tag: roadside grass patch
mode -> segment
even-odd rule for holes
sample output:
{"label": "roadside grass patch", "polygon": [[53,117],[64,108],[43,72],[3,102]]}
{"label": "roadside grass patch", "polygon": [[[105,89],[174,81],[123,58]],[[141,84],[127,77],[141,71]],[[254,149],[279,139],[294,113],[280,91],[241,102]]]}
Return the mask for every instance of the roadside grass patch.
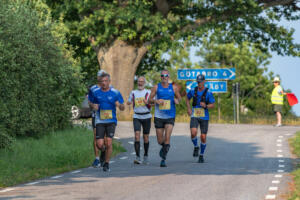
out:
{"label": "roadside grass patch", "polygon": [[[65,130],[50,133],[40,138],[18,138],[12,145],[11,150],[5,149],[0,150],[0,188],[27,182],[41,178],[58,174],[76,169],[90,166],[94,158],[93,148],[92,144],[93,140],[93,132],[84,128],[77,127]],[[120,143],[114,141],[113,148],[114,149],[113,156],[114,156],[120,152],[124,152],[125,150]]]}
{"label": "roadside grass patch", "polygon": [[[294,181],[295,186],[295,190],[291,192],[293,193],[291,195],[289,199],[290,200],[299,200],[300,198],[300,163],[297,163],[295,170],[292,173]],[[295,137],[294,137],[290,139],[290,143],[292,147],[293,153],[298,157],[296,158],[300,158],[300,131],[296,133]]]}

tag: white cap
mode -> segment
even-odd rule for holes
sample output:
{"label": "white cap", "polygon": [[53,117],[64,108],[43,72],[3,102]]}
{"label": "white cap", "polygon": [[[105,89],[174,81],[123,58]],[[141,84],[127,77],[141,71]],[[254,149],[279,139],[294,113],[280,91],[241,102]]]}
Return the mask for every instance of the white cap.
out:
{"label": "white cap", "polygon": [[101,69],[102,70],[100,70],[97,72],[97,76],[101,76],[103,73],[107,73],[105,71]]}
{"label": "white cap", "polygon": [[275,77],[273,80],[273,82],[280,82],[280,78],[279,77]]}

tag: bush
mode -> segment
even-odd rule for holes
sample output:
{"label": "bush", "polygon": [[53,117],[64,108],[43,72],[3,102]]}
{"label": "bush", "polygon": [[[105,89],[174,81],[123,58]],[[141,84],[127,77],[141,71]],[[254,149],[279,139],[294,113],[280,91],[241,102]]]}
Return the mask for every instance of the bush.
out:
{"label": "bush", "polygon": [[13,137],[8,134],[6,129],[2,126],[0,124],[0,149],[5,148],[10,148],[13,142],[15,141]]}
{"label": "bush", "polygon": [[17,1],[1,0],[0,7],[0,72],[1,76],[0,83],[0,121],[7,132],[8,138],[17,135],[37,135],[54,130],[65,128],[69,125],[70,113],[71,105],[75,104],[77,99],[82,88],[78,74],[78,70],[71,61],[69,53],[65,51],[60,43],[59,39],[53,36],[53,30],[50,23],[41,23],[38,13],[32,9],[32,5],[23,1]]}

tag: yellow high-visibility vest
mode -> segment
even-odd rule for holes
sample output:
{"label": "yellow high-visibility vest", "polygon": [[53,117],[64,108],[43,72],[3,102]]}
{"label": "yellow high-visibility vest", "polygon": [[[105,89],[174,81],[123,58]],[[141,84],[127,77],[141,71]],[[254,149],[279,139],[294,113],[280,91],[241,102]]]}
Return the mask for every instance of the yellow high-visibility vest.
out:
{"label": "yellow high-visibility vest", "polygon": [[281,90],[283,93],[283,90],[281,86],[279,85],[273,89],[271,96],[271,100],[272,104],[276,104],[283,105],[283,94],[278,93],[278,90]]}

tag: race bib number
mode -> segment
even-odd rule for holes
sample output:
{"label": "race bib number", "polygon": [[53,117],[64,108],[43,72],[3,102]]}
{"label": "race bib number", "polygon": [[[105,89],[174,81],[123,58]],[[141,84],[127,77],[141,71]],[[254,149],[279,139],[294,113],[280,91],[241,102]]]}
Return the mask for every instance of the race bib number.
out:
{"label": "race bib number", "polygon": [[135,107],[140,107],[145,106],[144,99],[146,98],[143,97],[139,97],[141,98],[135,98]]}
{"label": "race bib number", "polygon": [[170,110],[171,106],[170,105],[170,100],[163,100],[163,103],[159,105],[159,110]]}
{"label": "race bib number", "polygon": [[100,110],[100,118],[101,120],[112,119],[113,118],[112,115],[112,110]]}
{"label": "race bib number", "polygon": [[205,117],[205,110],[202,108],[194,108],[194,117]]}

